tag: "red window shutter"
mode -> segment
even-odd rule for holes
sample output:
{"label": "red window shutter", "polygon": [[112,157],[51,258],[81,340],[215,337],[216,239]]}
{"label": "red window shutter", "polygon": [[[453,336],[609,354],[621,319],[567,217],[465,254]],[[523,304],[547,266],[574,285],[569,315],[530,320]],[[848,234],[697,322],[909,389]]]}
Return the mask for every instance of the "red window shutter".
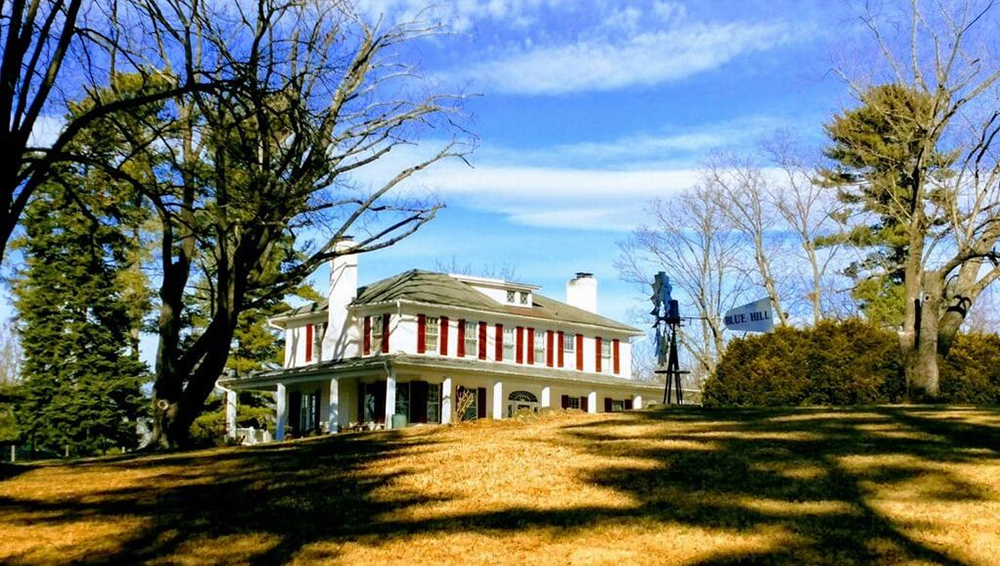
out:
{"label": "red window shutter", "polygon": [[426,350],[426,316],[423,314],[418,314],[417,319],[418,328],[417,331],[417,353],[423,354]]}
{"label": "red window shutter", "polygon": [[605,398],[604,401],[604,411],[607,412],[612,412],[612,399],[610,398]]}
{"label": "red window shutter", "polygon": [[381,353],[388,353],[390,350],[389,342],[390,336],[390,314],[385,312],[382,316],[382,322],[383,334],[381,348]]}
{"label": "red window shutter", "polygon": [[463,357],[466,355],[465,350],[465,329],[466,323],[465,319],[459,319],[457,327],[457,357]]}
{"label": "red window shutter", "polygon": [[569,395],[562,395],[561,398],[561,405],[562,409],[567,409],[569,406]]}
{"label": "red window shutter", "polygon": [[548,329],[546,338],[547,342],[546,355],[546,365],[549,367],[553,367],[553,354],[554,336],[554,332]]}
{"label": "red window shutter", "polygon": [[633,408],[633,400],[631,399],[625,399],[624,402],[624,409],[627,410],[632,410]]}
{"label": "red window shutter", "polygon": [[534,357],[534,332],[535,332],[533,328],[527,328],[527,364],[532,366],[535,362]]}
{"label": "red window shutter", "polygon": [[564,356],[565,336],[563,331],[558,331],[558,352],[557,356],[558,366],[560,368],[564,367]]}
{"label": "red window shutter", "polygon": [[363,355],[370,355],[371,351],[371,316],[365,316],[363,323]]}
{"label": "red window shutter", "polygon": [[583,339],[583,335],[577,333],[576,338],[576,362],[577,370],[583,371],[584,367],[583,345],[584,341]]}
{"label": "red window shutter", "polygon": [[495,323],[495,360],[499,362],[503,360],[503,325],[499,323]]}
{"label": "red window shutter", "polygon": [[[486,388],[478,388],[477,407],[477,414],[478,418],[486,418],[487,414],[487,392]],[[482,323],[482,327],[485,328],[485,323]]]}
{"label": "red window shutter", "polygon": [[519,326],[516,329],[516,344],[515,361],[519,364],[523,363],[523,356],[524,328]]}
{"label": "red window shutter", "polygon": [[479,322],[479,334],[478,357],[481,361],[487,359],[487,326],[485,322]]}
{"label": "red window shutter", "polygon": [[307,324],[305,328],[306,339],[305,350],[305,357],[307,363],[312,361],[313,349],[313,335],[314,329],[312,324]]}
{"label": "red window shutter", "polygon": [[580,407],[583,412],[588,412],[589,410],[589,400],[588,396],[581,396],[580,399]]}
{"label": "red window shutter", "polygon": [[602,372],[602,337],[596,337],[595,340],[595,368],[598,373]]}
{"label": "red window shutter", "polygon": [[443,357],[448,355],[448,343],[449,325],[449,321],[447,317],[442,316],[439,320],[439,331],[440,349],[440,353]]}
{"label": "red window shutter", "polygon": [[613,371],[616,375],[620,374],[620,359],[619,355],[620,349],[620,339],[613,339],[612,345],[613,367]]}

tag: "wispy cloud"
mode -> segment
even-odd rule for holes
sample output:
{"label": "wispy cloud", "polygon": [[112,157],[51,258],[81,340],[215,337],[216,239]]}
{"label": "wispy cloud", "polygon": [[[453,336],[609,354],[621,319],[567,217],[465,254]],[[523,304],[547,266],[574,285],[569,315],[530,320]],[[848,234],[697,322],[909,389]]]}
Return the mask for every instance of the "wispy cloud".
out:
{"label": "wispy cloud", "polygon": [[792,41],[796,36],[789,26],[781,23],[730,23],[722,24],[698,23],[667,30],[636,34],[620,40],[611,36],[562,44],[522,46],[510,53],[474,65],[468,69],[452,69],[446,73],[453,79],[487,83],[490,91],[532,95],[553,95],[584,91],[609,91],[631,86],[647,86],[685,79],[699,73],[715,69],[740,56],[768,50]]}

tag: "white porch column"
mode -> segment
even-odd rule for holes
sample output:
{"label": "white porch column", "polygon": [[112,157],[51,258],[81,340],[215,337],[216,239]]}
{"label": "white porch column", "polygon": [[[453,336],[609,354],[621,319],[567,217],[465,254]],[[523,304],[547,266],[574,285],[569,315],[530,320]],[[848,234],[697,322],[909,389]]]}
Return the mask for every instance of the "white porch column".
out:
{"label": "white porch column", "polygon": [[504,418],[504,400],[503,385],[502,381],[497,381],[493,387],[493,419],[500,419]]}
{"label": "white porch column", "polygon": [[442,424],[448,424],[452,422],[452,410],[453,386],[451,378],[445,378],[442,383],[441,400],[441,420]]}
{"label": "white porch column", "polygon": [[543,386],[541,393],[541,408],[547,408],[551,407],[551,386]]}
{"label": "white porch column", "polygon": [[329,433],[334,433],[339,432],[339,381],[335,378],[331,378],[329,385],[328,418],[327,429]]}
{"label": "white porch column", "polygon": [[636,395],[633,399],[633,409],[640,409],[644,406],[642,404],[643,400],[643,399],[641,395]]}
{"label": "white porch column", "polygon": [[237,394],[234,390],[224,389],[225,393],[225,400],[226,406],[225,419],[227,435],[230,439],[235,438],[236,434],[237,402]]}
{"label": "white porch column", "polygon": [[392,427],[392,416],[396,413],[396,408],[395,404],[396,400],[396,378],[394,370],[389,373],[386,383],[385,421],[385,428],[388,429]]}
{"label": "white porch column", "polygon": [[287,394],[286,386],[281,383],[277,383],[276,399],[277,409],[276,440],[280,441],[284,440],[286,426],[288,417]]}
{"label": "white porch column", "polygon": [[598,413],[597,406],[597,391],[591,391],[588,396],[588,413]]}

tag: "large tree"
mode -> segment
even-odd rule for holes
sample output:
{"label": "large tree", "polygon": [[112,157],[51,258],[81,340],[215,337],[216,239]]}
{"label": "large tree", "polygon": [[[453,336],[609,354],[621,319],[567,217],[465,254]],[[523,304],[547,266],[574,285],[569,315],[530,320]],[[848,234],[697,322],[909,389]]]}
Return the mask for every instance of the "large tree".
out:
{"label": "large tree", "polygon": [[[401,58],[400,45],[437,30],[417,21],[386,27],[368,24],[342,4],[308,0],[259,0],[228,5],[209,3],[186,4],[178,0],[171,2],[186,30],[182,36],[193,48],[184,53],[190,66],[215,69],[209,81],[235,85],[231,89],[192,93],[174,99],[157,113],[147,113],[142,124],[112,119],[101,123],[127,141],[128,150],[115,154],[78,155],[79,160],[96,162],[141,191],[160,222],[158,345],[154,389],[154,446],[184,445],[190,427],[226,365],[242,313],[266,306],[299,286],[318,266],[334,257],[349,234],[355,254],[385,248],[412,233],[432,218],[441,204],[397,194],[396,188],[414,173],[456,152],[449,138],[457,132],[451,120],[458,98],[429,93]],[[433,151],[374,180],[363,181],[359,173],[385,158],[393,148],[417,141],[425,129],[440,126],[448,138]],[[195,329],[190,323],[196,313],[204,322]],[[168,47],[159,58],[168,59]]]}
{"label": "large tree", "polygon": [[15,241],[24,253],[24,263],[13,285],[25,360],[23,365],[19,417],[21,432],[34,449],[83,455],[97,453],[115,447],[136,448],[137,442],[137,419],[146,412],[148,402],[139,389],[149,373],[128,340],[129,330],[139,323],[130,317],[136,312],[128,301],[121,275],[129,270],[129,241],[118,229],[128,223],[130,204],[98,175],[96,179],[64,171],[63,180],[75,188],[72,193],[56,182],[43,186],[25,212],[25,237]]}
{"label": "large tree", "polygon": [[[853,82],[860,105],[836,116],[826,127],[832,142],[826,152],[834,163],[825,176],[840,187],[843,195],[870,219],[854,232],[855,241],[879,250],[888,265],[885,274],[900,281],[903,296],[900,344],[912,398],[938,396],[938,355],[945,355],[975,300],[1000,274],[994,248],[1000,235],[1000,171],[994,141],[1000,130],[997,85],[1000,75],[994,55],[988,47],[996,32],[996,11],[991,3],[966,2],[958,6],[939,5],[936,12],[923,11],[915,0],[905,21],[888,24],[882,15],[865,18],[888,69],[887,81],[866,85]],[[884,30],[907,30],[902,40]]]}

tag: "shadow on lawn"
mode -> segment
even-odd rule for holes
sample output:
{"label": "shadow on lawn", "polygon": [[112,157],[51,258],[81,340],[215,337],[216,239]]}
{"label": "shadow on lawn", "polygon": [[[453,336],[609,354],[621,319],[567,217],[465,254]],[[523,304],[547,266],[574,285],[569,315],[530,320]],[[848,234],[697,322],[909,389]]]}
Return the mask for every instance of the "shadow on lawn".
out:
{"label": "shadow on lawn", "polygon": [[[164,561],[174,563],[175,554],[184,543],[208,539],[224,546],[231,535],[261,534],[278,544],[262,544],[259,549],[234,549],[233,560],[240,563],[279,564],[288,560],[304,545],[321,540],[345,541],[359,536],[382,533],[377,517],[397,510],[433,500],[417,493],[382,503],[372,496],[374,490],[409,470],[377,475],[365,469],[372,462],[431,446],[434,435],[427,435],[414,442],[388,431],[380,434],[355,434],[211,454],[170,454],[112,462],[121,471],[152,469],[156,475],[132,487],[43,502],[0,497],[0,516],[25,517],[24,522],[43,520],[47,526],[68,526],[81,521],[136,517],[148,521],[146,528],[138,529],[113,554],[94,552],[72,562],[80,564],[116,563],[131,564]],[[31,554],[7,558],[9,564],[59,562],[58,556]],[[67,465],[73,467],[107,466],[110,462],[100,460]],[[201,556],[199,563],[219,562],[218,553],[214,559]]]}
{"label": "shadow on lawn", "polygon": [[[549,527],[580,529],[638,519],[740,534],[776,527],[794,535],[784,547],[762,552],[738,552],[712,555],[701,564],[909,562],[961,563],[956,559],[909,538],[898,525],[872,508],[862,482],[885,484],[930,477],[937,488],[933,497],[951,501],[985,499],[989,495],[933,467],[932,463],[972,461],[975,457],[959,448],[996,448],[1000,432],[991,426],[945,424],[911,410],[888,409],[848,412],[829,410],[754,410],[720,411],[673,409],[584,423],[575,421],[560,428],[558,435],[583,450],[606,457],[609,451],[655,462],[656,466],[597,468],[580,479],[628,494],[642,505],[624,510],[599,507],[552,510],[516,509],[418,521],[394,520],[394,512],[439,500],[424,493],[394,493],[387,499],[375,491],[398,475],[417,471],[406,467],[407,454],[437,449],[441,436],[432,432],[416,435],[385,433],[351,435],[206,455],[171,455],[114,464],[124,469],[162,468],[167,471],[134,487],[48,503],[0,498],[0,515],[44,516],[48,525],[70,524],[92,518],[140,517],[149,523],[112,554],[91,553],[81,563],[133,563],[171,561],[183,543],[208,539],[225,545],[228,536],[261,533],[277,541],[245,554],[243,562],[274,565],[288,561],[307,544],[323,541],[340,544],[361,539],[398,537],[413,533],[446,533],[470,531],[510,531]],[[844,467],[842,457],[904,456],[859,473]],[[394,472],[374,473],[369,465],[399,456]],[[630,426],[655,431],[652,436],[631,434]],[[37,557],[21,556],[10,562],[38,562]],[[312,557],[333,560],[336,554]],[[883,434],[896,430],[910,435]]]}
{"label": "shadow on lawn", "polygon": [[[635,469],[597,471],[589,480],[603,486],[630,493],[643,502],[641,514],[672,523],[745,532],[774,525],[796,534],[792,542],[772,551],[717,554],[699,564],[767,563],[772,564],[929,562],[943,564],[962,564],[959,560],[909,538],[900,526],[871,507],[863,485],[891,486],[918,479],[934,484],[933,499],[941,501],[986,501],[992,497],[988,490],[941,471],[934,463],[972,461],[983,456],[963,453],[961,449],[991,447],[995,455],[1000,431],[990,426],[948,423],[917,416],[907,409],[879,409],[845,412],[825,409],[716,411],[681,409],[642,413],[644,422],[688,422],[692,412],[714,426],[675,434],[672,427],[663,428],[662,440],[691,442],[692,449],[627,449],[636,457],[656,460],[659,470]],[[576,427],[570,434],[593,442],[586,444],[599,451],[602,442],[627,441],[620,423],[600,422]],[[860,457],[868,466],[862,471],[847,469],[841,458]]]}

